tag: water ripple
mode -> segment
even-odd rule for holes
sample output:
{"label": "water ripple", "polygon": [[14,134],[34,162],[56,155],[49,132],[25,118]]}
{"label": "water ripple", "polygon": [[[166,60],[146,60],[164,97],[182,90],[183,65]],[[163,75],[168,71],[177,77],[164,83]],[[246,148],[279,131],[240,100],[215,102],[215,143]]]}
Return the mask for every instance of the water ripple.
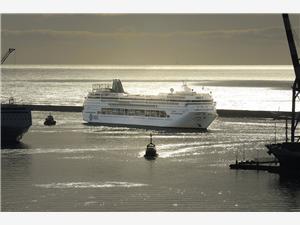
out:
{"label": "water ripple", "polygon": [[139,187],[147,186],[149,185],[140,183],[120,182],[116,182],[112,181],[114,182],[77,182],[61,183],[57,183],[41,184],[37,184],[33,185],[36,187],[45,188],[65,189],[76,188],[81,188],[79,189],[88,188],[110,188],[121,187],[126,188],[135,187]]}

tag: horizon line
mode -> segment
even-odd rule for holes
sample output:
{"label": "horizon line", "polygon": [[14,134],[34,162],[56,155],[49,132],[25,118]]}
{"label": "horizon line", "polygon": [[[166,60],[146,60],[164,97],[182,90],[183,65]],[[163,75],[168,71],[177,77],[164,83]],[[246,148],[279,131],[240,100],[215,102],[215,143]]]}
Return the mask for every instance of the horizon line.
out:
{"label": "horizon line", "polygon": [[50,68],[71,69],[163,69],[180,69],[184,70],[195,69],[216,69],[214,70],[223,69],[263,69],[261,70],[270,69],[293,69],[293,65],[128,65],[120,64],[122,65],[110,64],[105,65],[97,64],[8,64],[4,65],[1,65],[1,68],[33,68],[31,69],[38,68],[47,68],[52,69]]}

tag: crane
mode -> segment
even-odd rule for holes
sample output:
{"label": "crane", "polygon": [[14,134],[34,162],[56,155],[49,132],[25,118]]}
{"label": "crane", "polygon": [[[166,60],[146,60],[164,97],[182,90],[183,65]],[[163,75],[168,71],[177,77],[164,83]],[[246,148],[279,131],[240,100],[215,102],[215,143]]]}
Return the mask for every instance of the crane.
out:
{"label": "crane", "polygon": [[16,50],[13,48],[9,48],[7,52],[5,54],[1,60],[1,64],[3,64],[10,54]]}
{"label": "crane", "polygon": [[295,113],[296,105],[296,101],[297,97],[300,97],[300,68],[298,55],[294,39],[288,14],[282,14],[284,24],[287,38],[290,51],[290,53],[293,65],[295,74],[295,79],[292,88],[292,112],[291,117],[292,115],[291,122],[291,142],[299,142],[300,136],[296,136],[295,134],[296,130],[299,120],[299,118],[296,118],[296,111]]}

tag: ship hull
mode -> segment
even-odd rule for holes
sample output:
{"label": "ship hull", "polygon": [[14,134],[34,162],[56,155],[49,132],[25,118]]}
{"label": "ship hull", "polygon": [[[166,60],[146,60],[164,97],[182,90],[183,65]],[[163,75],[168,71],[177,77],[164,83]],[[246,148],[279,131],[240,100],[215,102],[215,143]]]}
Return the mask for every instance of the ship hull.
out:
{"label": "ship hull", "polygon": [[19,142],[22,138],[24,134],[28,131],[29,127],[1,127],[1,141],[4,143]]}
{"label": "ship hull", "polygon": [[8,104],[4,105],[5,104],[1,105],[1,144],[11,143],[15,142],[19,142],[23,136],[28,130],[32,124],[32,118],[31,111],[29,108],[22,106]]}
{"label": "ship hull", "polygon": [[178,116],[174,116],[170,118],[155,118],[147,117],[131,116],[109,115],[99,115],[87,112],[83,112],[83,120],[87,122],[92,124],[107,125],[119,125],[123,126],[146,127],[169,128],[192,129],[207,129],[212,122],[214,121],[218,114],[211,112],[194,112],[186,113],[182,115]]}
{"label": "ship hull", "polygon": [[269,151],[268,152],[269,154],[273,154],[278,160],[282,169],[292,170],[295,171],[300,172],[300,143],[280,143],[278,144],[274,144],[266,145]]}

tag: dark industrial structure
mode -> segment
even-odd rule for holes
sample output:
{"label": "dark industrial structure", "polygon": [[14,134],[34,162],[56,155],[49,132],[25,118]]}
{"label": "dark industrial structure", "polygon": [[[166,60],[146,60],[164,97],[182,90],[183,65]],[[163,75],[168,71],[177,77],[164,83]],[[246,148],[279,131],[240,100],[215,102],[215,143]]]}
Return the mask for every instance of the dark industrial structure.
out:
{"label": "dark industrial structure", "polygon": [[[278,160],[280,164],[280,168],[283,170],[293,171],[298,173],[300,169],[300,137],[297,131],[297,127],[300,117],[300,113],[296,111],[296,105],[299,101],[300,85],[300,70],[299,59],[294,39],[290,21],[288,14],[284,14],[282,15],[289,47],[291,57],[294,69],[295,75],[295,79],[292,88],[292,102],[291,125],[291,129],[290,142],[287,134],[286,139],[284,143],[276,143],[267,145],[265,146],[269,149],[268,153],[274,155]],[[288,128],[286,125],[286,135]]]}
{"label": "dark industrial structure", "polygon": [[[32,119],[31,110],[29,107],[22,105],[18,105],[14,104],[14,99],[10,97],[8,104],[1,103],[1,146],[4,144],[9,143],[16,142],[20,141],[24,133],[26,133],[32,124]],[[3,64],[10,54],[16,50],[13,48],[9,48],[9,49],[2,58],[1,60],[1,64]]]}

